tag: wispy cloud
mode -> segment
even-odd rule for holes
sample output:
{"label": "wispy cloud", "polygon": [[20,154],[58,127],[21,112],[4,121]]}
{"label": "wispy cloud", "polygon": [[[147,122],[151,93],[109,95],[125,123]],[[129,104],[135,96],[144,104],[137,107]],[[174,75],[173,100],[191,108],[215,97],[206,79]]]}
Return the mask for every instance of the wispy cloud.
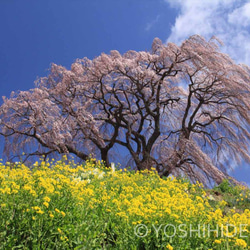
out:
{"label": "wispy cloud", "polygon": [[157,15],[155,19],[154,19],[150,22],[146,24],[145,30],[148,31],[159,21],[160,17],[160,15]]}
{"label": "wispy cloud", "polygon": [[204,1],[196,0],[164,0],[172,7],[177,9],[179,13],[171,30],[171,33],[167,40],[176,43],[180,43],[191,35],[196,34],[203,35],[206,39],[210,39],[214,35],[220,39],[224,44],[223,51],[231,56],[236,62],[250,65],[250,2],[246,0],[202,0]]}

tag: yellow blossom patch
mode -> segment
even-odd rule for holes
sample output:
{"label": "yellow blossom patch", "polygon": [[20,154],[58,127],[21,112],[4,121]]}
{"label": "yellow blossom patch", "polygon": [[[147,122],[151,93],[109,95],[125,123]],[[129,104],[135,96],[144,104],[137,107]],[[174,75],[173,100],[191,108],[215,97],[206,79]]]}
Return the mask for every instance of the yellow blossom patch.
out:
{"label": "yellow blossom patch", "polygon": [[[0,216],[1,222],[0,231],[10,235],[4,237],[0,235],[0,242],[8,249],[8,238],[15,237],[15,243],[25,239],[35,249],[49,249],[57,241],[57,249],[74,249],[73,242],[83,248],[89,249],[100,248],[107,248],[119,244],[120,249],[130,249],[132,243],[135,250],[143,246],[150,248],[151,240],[155,241],[154,248],[171,249],[191,248],[191,241],[193,246],[200,247],[201,243],[209,249],[220,248],[224,250],[228,243],[231,248],[245,249],[249,244],[250,228],[250,212],[247,208],[243,212],[232,206],[225,212],[225,207],[229,205],[223,200],[217,202],[215,206],[211,206],[217,201],[211,200],[200,183],[195,184],[172,177],[160,178],[155,171],[145,171],[133,173],[129,171],[122,171],[105,169],[102,162],[91,159],[82,165],[71,163],[64,157],[60,162],[39,162],[34,165],[32,170],[22,164],[17,165],[13,170],[0,163]],[[201,234],[205,233],[206,237],[192,237],[188,238],[174,237],[170,240],[165,234],[172,235],[175,226],[176,234],[181,233],[177,227],[182,224],[187,227],[187,235],[190,235],[190,225],[197,229],[200,224]],[[218,232],[212,232],[209,238],[207,230],[209,224],[214,229],[218,224]],[[242,194],[238,202],[244,197],[244,202],[249,196],[246,189],[242,189]],[[136,235],[136,228],[140,237]],[[235,227],[226,227],[230,224]],[[32,241],[33,236],[37,241]],[[13,236],[10,232],[16,232]],[[204,225],[206,230],[202,230]]]}

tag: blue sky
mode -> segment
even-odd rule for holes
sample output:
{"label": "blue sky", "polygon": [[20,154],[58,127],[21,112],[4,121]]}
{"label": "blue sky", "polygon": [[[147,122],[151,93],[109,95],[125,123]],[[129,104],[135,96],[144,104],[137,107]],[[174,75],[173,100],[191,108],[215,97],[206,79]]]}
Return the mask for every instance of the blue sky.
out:
{"label": "blue sky", "polygon": [[[103,52],[107,53],[111,50],[117,50],[122,53],[128,50],[150,50],[153,39],[158,36],[164,42],[169,41],[179,43],[191,35],[196,34],[204,35],[208,40],[214,35],[220,38],[224,43],[223,51],[229,54],[236,62],[250,65],[250,1],[237,0],[139,0],[45,0],[0,0],[0,95],[9,97],[11,91],[26,90],[34,87],[34,81],[39,77],[45,76],[52,62],[69,68],[76,58],[87,57],[91,59]],[[237,179],[250,183],[250,176],[249,172],[250,162],[238,168],[233,174]],[[0,157],[3,150],[0,146]]]}

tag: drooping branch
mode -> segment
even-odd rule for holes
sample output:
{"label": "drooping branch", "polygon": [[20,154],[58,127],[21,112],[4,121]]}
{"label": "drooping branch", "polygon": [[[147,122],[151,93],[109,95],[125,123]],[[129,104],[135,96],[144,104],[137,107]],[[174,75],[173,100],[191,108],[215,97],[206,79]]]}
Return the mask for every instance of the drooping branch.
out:
{"label": "drooping branch", "polygon": [[[250,71],[249,67],[235,64],[227,55],[221,53],[214,39],[208,41],[197,35],[191,37],[178,46],[172,43],[165,45],[158,39],[154,39],[151,52],[130,51],[122,55],[117,51],[111,51],[109,55],[104,53],[92,60],[86,58],[80,59],[73,63],[70,70],[58,65],[53,64],[49,75],[40,79],[34,89],[15,93],[9,99],[4,97],[4,102],[0,109],[0,133],[5,139],[5,154],[12,159],[21,157],[25,160],[32,156],[70,153],[83,160],[91,154],[105,161],[107,166],[116,148],[126,148],[136,169],[140,170],[155,167],[160,175],[187,175],[193,180],[221,182],[223,178],[228,178],[227,171],[231,165],[239,164],[244,160],[250,162],[249,152],[250,144]],[[229,154],[232,161],[228,161]]]}

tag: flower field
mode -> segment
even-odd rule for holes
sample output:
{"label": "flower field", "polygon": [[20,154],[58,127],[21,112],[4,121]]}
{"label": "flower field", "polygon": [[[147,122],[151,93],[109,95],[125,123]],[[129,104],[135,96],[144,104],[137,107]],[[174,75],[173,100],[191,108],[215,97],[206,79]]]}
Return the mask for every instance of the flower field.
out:
{"label": "flower field", "polygon": [[163,180],[153,171],[136,172],[124,170],[106,170],[102,163],[91,159],[82,166],[65,160],[54,162],[46,162],[36,163],[31,170],[23,164],[7,165],[0,164],[0,249],[250,249],[250,212],[248,208],[249,202],[249,190],[239,187],[233,188],[239,198],[236,200],[235,196],[228,194],[227,199],[216,200],[200,183],[192,184],[188,180],[169,177]]}

